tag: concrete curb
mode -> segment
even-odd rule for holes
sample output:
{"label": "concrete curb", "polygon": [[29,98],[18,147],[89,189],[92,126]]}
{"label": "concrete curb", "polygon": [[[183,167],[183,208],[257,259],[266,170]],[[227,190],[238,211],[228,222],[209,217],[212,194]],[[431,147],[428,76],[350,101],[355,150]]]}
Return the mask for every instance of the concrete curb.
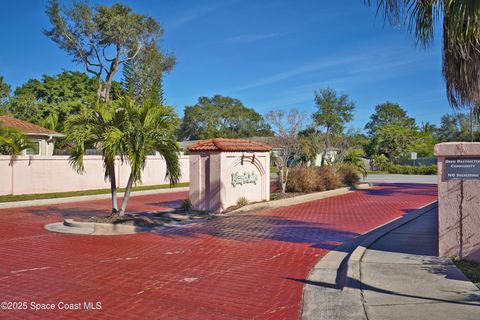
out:
{"label": "concrete curb", "polygon": [[389,222],[376,228],[370,232],[368,232],[369,234],[355,249],[352,253],[350,257],[349,261],[361,261],[367,249],[375,242],[386,234],[418,218],[424,214],[438,207],[438,201],[434,201],[418,209],[413,213],[407,216],[400,217]]}
{"label": "concrete curb", "polygon": [[303,203],[326,198],[334,196],[342,195],[350,192],[355,189],[348,187],[344,187],[338,189],[326,191],[307,194],[284,199],[274,200],[266,202],[262,202],[250,204],[234,210],[227,213],[228,214],[238,213],[263,209],[272,208],[284,207]]}
{"label": "concrete curb", "polygon": [[[0,209],[14,208],[35,206],[66,203],[88,201],[105,199],[109,199],[111,196],[110,194],[100,194],[98,195],[76,196],[72,197],[60,198],[55,198],[34,200],[11,202],[6,202],[0,203]],[[146,195],[167,193],[188,191],[190,187],[181,187],[177,188],[170,188],[138,191],[131,192],[131,196],[137,196]],[[118,196],[122,197],[124,193],[119,193]]]}
{"label": "concrete curb", "polygon": [[358,285],[362,283],[361,264],[363,258],[368,248],[385,235],[402,226],[418,218],[424,214],[438,207],[438,201],[435,201],[420,208],[410,215],[398,218],[375,229],[364,238],[351,254],[347,265],[346,286],[352,289],[361,303],[362,317],[358,319],[369,320],[365,309],[366,306],[362,288]]}
{"label": "concrete curb", "polygon": [[437,207],[439,202],[435,201],[418,209],[412,214],[394,219],[365,233],[354,239],[345,243],[321,258],[310,272],[305,285],[302,300],[301,319],[358,319],[367,320],[364,308],[364,301],[362,291],[359,285],[361,281],[361,272],[360,267],[361,261],[367,249],[379,239],[388,233],[414,220]]}
{"label": "concrete curb", "polygon": [[116,224],[105,223],[85,222],[79,222],[72,219],[66,219],[62,222],[48,224],[44,227],[49,231],[54,232],[74,234],[93,235],[120,235],[135,234],[143,231],[138,227],[130,225]]}

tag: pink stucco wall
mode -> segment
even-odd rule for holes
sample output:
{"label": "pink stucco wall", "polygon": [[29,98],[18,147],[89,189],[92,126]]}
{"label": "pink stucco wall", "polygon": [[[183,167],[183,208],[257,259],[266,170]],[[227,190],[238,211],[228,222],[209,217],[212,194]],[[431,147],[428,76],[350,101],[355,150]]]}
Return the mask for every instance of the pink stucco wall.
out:
{"label": "pink stucco wall", "polygon": [[444,167],[446,158],[454,158],[471,157],[480,158],[480,143],[454,142],[449,143],[443,143],[435,145],[435,154],[438,160],[438,191],[439,213],[439,251],[440,255],[450,257],[454,256],[472,260],[480,261],[480,180],[446,180]]}
{"label": "pink stucco wall", "polygon": [[[247,198],[249,202],[268,201],[270,194],[269,176],[270,152],[192,152],[190,155],[190,200],[194,208],[200,210],[207,210],[217,212],[221,212],[231,206],[236,205],[238,200],[242,197]],[[232,186],[232,173],[244,174],[245,172],[254,173],[259,179],[254,183]]]}
{"label": "pink stucco wall", "polygon": [[[88,190],[95,189],[109,188],[109,182],[104,180],[104,170],[101,156],[86,156],[84,161],[85,171],[82,175],[73,170],[69,162],[68,156],[19,156],[15,161],[11,167],[10,162],[10,157],[6,156],[0,156],[0,195],[15,194],[25,194]],[[170,183],[165,178],[166,167],[165,162],[160,156],[149,156],[142,177],[142,185],[156,185]],[[118,186],[125,187],[127,182],[130,171],[128,164],[117,160],[116,170]],[[181,182],[189,182],[189,161],[188,156],[182,156],[180,159],[182,174]]]}

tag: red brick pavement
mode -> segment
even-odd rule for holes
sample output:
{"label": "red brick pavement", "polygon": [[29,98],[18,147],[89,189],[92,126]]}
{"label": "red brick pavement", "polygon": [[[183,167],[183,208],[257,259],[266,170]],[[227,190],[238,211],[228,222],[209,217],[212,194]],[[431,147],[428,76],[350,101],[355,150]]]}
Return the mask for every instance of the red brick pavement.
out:
{"label": "red brick pavement", "polygon": [[[304,279],[317,260],[337,245],[360,234],[436,199],[436,185],[384,185],[374,190],[356,192],[285,208],[265,210],[253,214],[230,216],[213,220],[183,229],[170,230],[166,232],[119,236],[88,236],[51,233],[43,229],[46,223],[80,215],[103,214],[102,208],[108,208],[108,200],[50,206],[0,210],[0,301],[27,302],[29,309],[32,303],[54,303],[57,309],[52,311],[0,311],[0,319],[44,319],[48,318],[89,319],[297,319],[299,314]],[[133,197],[129,207],[135,211],[156,210],[186,197],[186,193],[165,194]],[[58,310],[58,302],[79,303],[101,301],[101,310]]]}

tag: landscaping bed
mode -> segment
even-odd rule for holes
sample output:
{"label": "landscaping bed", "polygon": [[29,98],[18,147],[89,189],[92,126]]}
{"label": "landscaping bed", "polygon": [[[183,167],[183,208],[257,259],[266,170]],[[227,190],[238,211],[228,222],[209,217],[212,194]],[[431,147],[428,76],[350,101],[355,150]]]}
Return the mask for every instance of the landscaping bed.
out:
{"label": "landscaping bed", "polygon": [[50,231],[64,233],[92,235],[118,235],[133,234],[143,232],[151,232],[166,227],[183,227],[197,223],[202,220],[208,220],[213,219],[215,215],[208,212],[187,210],[174,210],[170,211],[125,214],[124,216],[113,215],[105,216],[94,216],[79,220],[66,219],[62,222],[48,224],[44,227]]}
{"label": "landscaping bed", "polygon": [[107,216],[93,216],[82,221],[86,222],[119,224],[135,226],[141,227],[152,228],[169,224],[181,222],[186,222],[196,220],[207,220],[214,217],[211,213],[204,211],[189,211],[175,210],[170,212],[162,212],[140,213],[125,214],[124,216],[113,215]]}

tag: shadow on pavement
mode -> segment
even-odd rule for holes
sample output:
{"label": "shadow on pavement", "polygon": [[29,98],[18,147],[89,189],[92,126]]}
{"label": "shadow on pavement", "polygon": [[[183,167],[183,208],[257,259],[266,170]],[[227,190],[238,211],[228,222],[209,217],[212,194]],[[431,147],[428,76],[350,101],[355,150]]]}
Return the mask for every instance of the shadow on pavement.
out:
{"label": "shadow on pavement", "polygon": [[[358,289],[371,291],[379,293],[401,297],[420,299],[425,300],[431,302],[440,302],[453,304],[468,305],[478,307],[480,308],[480,304],[478,304],[479,299],[478,295],[470,294],[466,297],[462,297],[464,301],[459,301],[442,299],[433,297],[428,297],[416,295],[405,294],[376,287],[368,285],[357,280],[351,278],[347,278],[348,287],[354,289]],[[336,285],[328,283],[314,281],[302,279],[286,278],[286,279],[314,286],[333,289],[339,289]],[[464,292],[456,292],[460,295],[464,295]],[[468,301],[477,302],[475,303],[469,303]],[[453,291],[449,291],[450,293],[454,293]]]}

